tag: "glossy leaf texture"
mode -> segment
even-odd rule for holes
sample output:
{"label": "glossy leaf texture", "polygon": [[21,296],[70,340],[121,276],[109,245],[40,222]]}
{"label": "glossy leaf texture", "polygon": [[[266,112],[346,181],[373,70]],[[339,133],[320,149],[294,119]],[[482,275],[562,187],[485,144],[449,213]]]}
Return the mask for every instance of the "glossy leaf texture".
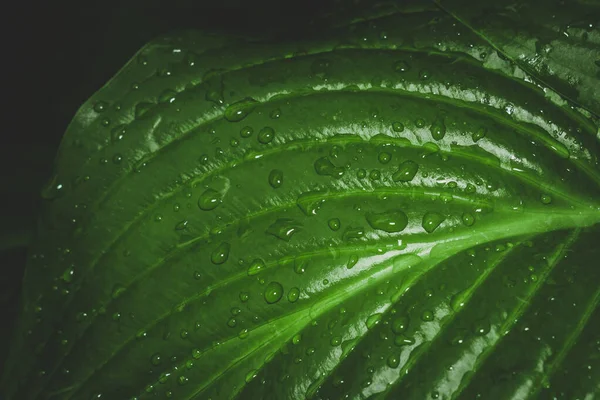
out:
{"label": "glossy leaf texture", "polygon": [[[600,277],[599,260],[600,184],[598,124],[592,113],[599,92],[580,90],[581,109],[563,100],[572,94],[534,69],[523,68],[501,52],[504,46],[478,33],[444,9],[428,7],[392,10],[339,25],[327,38],[299,43],[239,43],[191,32],[161,38],[144,47],[110,82],[81,107],[67,131],[57,158],[55,177],[43,191],[45,206],[25,277],[23,310],[1,387],[6,399],[358,399],[589,398],[598,395],[600,376]],[[553,79],[568,84],[558,72]]]}

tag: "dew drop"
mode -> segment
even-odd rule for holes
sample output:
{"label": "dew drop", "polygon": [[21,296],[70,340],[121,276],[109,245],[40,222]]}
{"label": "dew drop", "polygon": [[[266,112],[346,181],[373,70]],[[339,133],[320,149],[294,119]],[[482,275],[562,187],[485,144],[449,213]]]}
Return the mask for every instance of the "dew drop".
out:
{"label": "dew drop", "polygon": [[251,98],[246,98],[231,104],[225,109],[224,116],[227,121],[232,122],[237,122],[242,120],[248,116],[254,109],[258,105],[257,101]]}
{"label": "dew drop", "polygon": [[483,336],[487,335],[490,331],[491,327],[490,322],[486,320],[478,320],[473,324],[472,329],[473,333],[478,336]]}
{"label": "dew drop", "polygon": [[158,353],[156,353],[151,356],[151,364],[156,366],[160,364],[162,360],[161,355]]}
{"label": "dew drop", "polygon": [[126,288],[120,285],[116,285],[113,289],[111,293],[111,295],[112,299],[116,299],[119,297],[125,292]]}
{"label": "dew drop", "polygon": [[267,144],[273,141],[273,140],[275,136],[275,132],[273,128],[266,126],[268,127],[264,127],[258,132],[257,139],[261,144]]}
{"label": "dew drop", "polygon": [[550,204],[552,201],[552,197],[550,195],[546,194],[542,194],[540,197],[541,202],[546,205]]}
{"label": "dew drop", "polygon": [[281,110],[278,108],[273,110],[272,110],[269,115],[270,115],[270,118],[275,119],[276,119],[280,118],[281,114]]}
{"label": "dew drop", "polygon": [[241,302],[247,302],[249,299],[249,293],[247,292],[240,292],[239,294],[239,298]]}
{"label": "dew drop", "polygon": [[375,169],[371,171],[369,175],[369,179],[373,181],[377,181],[381,179],[381,173],[379,170]]}
{"label": "dew drop", "polygon": [[396,334],[400,334],[404,333],[407,329],[408,328],[409,320],[408,316],[403,316],[395,319],[392,323],[392,331]]}
{"label": "dew drop", "polygon": [[251,370],[246,374],[245,379],[246,383],[249,383],[257,376],[258,372],[257,370]]}
{"label": "dew drop", "polygon": [[317,174],[323,176],[330,176],[336,178],[340,178],[344,173],[344,167],[337,167],[332,163],[328,157],[321,157],[314,162],[314,168]]}
{"label": "dew drop", "polygon": [[332,218],[328,220],[328,224],[329,228],[333,231],[337,231],[340,229],[341,225],[341,223],[339,219],[337,218]]}
{"label": "dew drop", "polygon": [[351,254],[348,261],[346,264],[346,267],[347,269],[351,269],[356,265],[358,261],[358,256],[355,254]]}
{"label": "dew drop", "polygon": [[226,262],[229,256],[230,250],[231,245],[227,242],[223,242],[212,252],[211,257],[211,262],[214,264],[218,265],[222,264]]}
{"label": "dew drop", "polygon": [[243,138],[249,138],[253,133],[253,128],[249,126],[244,126],[240,131],[240,136]]}
{"label": "dew drop", "polygon": [[414,344],[415,342],[414,338],[407,336],[403,334],[399,334],[394,338],[394,343],[395,345],[400,347]]}
{"label": "dew drop", "polygon": [[428,310],[426,310],[422,312],[421,316],[421,320],[425,322],[428,322],[433,320],[434,319],[434,315],[432,311]]}
{"label": "dew drop", "polygon": [[387,358],[387,363],[388,367],[392,368],[396,368],[399,366],[400,362],[400,357],[394,353]]}
{"label": "dew drop", "polygon": [[202,193],[199,198],[198,202],[198,206],[201,210],[208,211],[212,210],[219,206],[222,201],[221,195],[218,191],[209,188]]}
{"label": "dew drop", "polygon": [[425,127],[426,123],[426,121],[422,118],[417,118],[415,122],[416,127],[421,128]]}
{"label": "dew drop", "polygon": [[299,297],[300,293],[300,292],[299,288],[295,287],[293,287],[289,290],[287,298],[290,303],[293,303],[297,301]]}
{"label": "dew drop", "polygon": [[103,112],[107,109],[108,105],[108,103],[104,101],[97,101],[93,107],[93,109],[96,113],[100,113]]}
{"label": "dew drop", "polygon": [[395,182],[410,182],[415,176],[419,168],[418,164],[411,160],[407,160],[400,164],[398,169],[392,176],[392,180]]}
{"label": "dew drop", "polygon": [[364,237],[364,228],[362,227],[349,227],[344,231],[343,236],[343,238],[345,241],[362,239],[360,238]]}
{"label": "dew drop", "polygon": [[427,69],[421,69],[419,73],[419,78],[422,80],[426,80],[430,78],[431,76],[431,72]]}
{"label": "dew drop", "polygon": [[281,170],[277,169],[273,169],[270,173],[268,179],[269,185],[275,189],[280,188],[283,182],[283,173]]}
{"label": "dew drop", "polygon": [[134,115],[135,119],[139,119],[141,118],[148,113],[148,111],[154,107],[154,104],[149,102],[140,102],[135,106]]}
{"label": "dew drop", "polygon": [[464,290],[453,295],[450,301],[450,305],[453,311],[456,312],[460,311],[464,305],[466,296]]}
{"label": "dew drop", "polygon": [[396,61],[392,66],[394,71],[397,72],[402,73],[407,72],[410,70],[410,66],[406,61],[402,60],[398,61]]}
{"label": "dew drop", "polygon": [[248,276],[253,276],[257,274],[267,267],[262,259],[256,259],[252,261],[252,262],[249,266],[247,272]]}
{"label": "dew drop", "polygon": [[278,238],[287,242],[291,239],[293,235],[301,229],[303,225],[295,220],[288,218],[279,218],[272,224],[267,228],[266,233],[274,236]]}
{"label": "dew drop", "polygon": [[443,139],[446,133],[446,126],[443,117],[439,117],[434,120],[434,121],[430,127],[430,132],[434,140],[439,140]]}
{"label": "dew drop", "polygon": [[325,201],[323,198],[326,193],[325,191],[308,191],[310,192],[305,192],[299,195],[296,202],[297,205],[306,216],[316,215],[319,210],[321,206]]}
{"label": "dew drop", "polygon": [[386,164],[391,160],[392,156],[390,153],[386,152],[380,152],[378,155],[378,161],[383,164]]}
{"label": "dew drop", "polygon": [[343,339],[339,336],[335,336],[330,339],[330,345],[333,346],[339,346],[341,344],[342,340]]}
{"label": "dew drop", "polygon": [[397,121],[392,123],[392,130],[395,132],[403,132],[405,129],[405,127],[403,123]]}
{"label": "dew drop", "polygon": [[475,221],[475,218],[472,213],[466,212],[464,213],[463,213],[461,218],[464,225],[468,226],[472,226],[473,225]]}
{"label": "dew drop", "polygon": [[476,142],[485,137],[487,132],[487,129],[483,127],[481,128],[480,128],[475,132],[472,133],[472,139],[475,143]]}
{"label": "dew drop", "polygon": [[436,212],[426,212],[423,217],[422,222],[422,226],[424,230],[428,233],[434,232],[438,227],[446,218],[441,214]]}
{"label": "dew drop", "polygon": [[404,212],[398,209],[390,210],[378,213],[370,213],[366,214],[366,220],[372,228],[384,231],[390,233],[400,232],[405,229],[408,224],[408,217]]}
{"label": "dew drop", "polygon": [[380,313],[376,313],[371,315],[367,318],[367,319],[365,323],[368,329],[372,329],[377,325],[379,324],[382,318],[382,314]]}
{"label": "dew drop", "polygon": [[276,303],[282,298],[283,294],[283,286],[279,282],[273,281],[266,286],[264,293],[264,298],[267,303],[272,304]]}

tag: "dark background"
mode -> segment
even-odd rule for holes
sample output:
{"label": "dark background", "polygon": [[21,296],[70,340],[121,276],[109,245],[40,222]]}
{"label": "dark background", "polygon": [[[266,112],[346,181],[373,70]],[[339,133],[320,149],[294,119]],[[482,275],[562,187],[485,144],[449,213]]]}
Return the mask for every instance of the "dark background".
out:
{"label": "dark background", "polygon": [[21,281],[26,261],[26,244],[35,227],[40,188],[51,175],[53,159],[67,125],[81,104],[114,75],[139,48],[157,36],[179,29],[192,28],[280,40],[290,40],[318,34],[346,11],[371,2],[356,0],[222,0],[218,1],[164,0],[149,0],[95,1],[85,0],[80,2],[50,1],[6,3],[3,8],[2,43],[0,60],[3,91],[0,107],[3,111],[0,147],[0,376],[17,312]]}

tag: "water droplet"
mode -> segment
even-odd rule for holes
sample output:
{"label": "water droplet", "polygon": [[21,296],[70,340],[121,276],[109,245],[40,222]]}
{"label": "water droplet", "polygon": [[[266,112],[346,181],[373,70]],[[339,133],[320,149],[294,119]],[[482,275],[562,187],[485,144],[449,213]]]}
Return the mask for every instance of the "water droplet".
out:
{"label": "water droplet", "polygon": [[288,218],[278,218],[274,223],[270,225],[266,231],[267,234],[270,234],[278,238],[287,242],[291,239],[293,235],[301,229],[303,225],[295,220]]}
{"label": "water droplet", "polygon": [[396,334],[401,334],[405,332],[408,327],[409,321],[409,320],[408,316],[403,316],[395,319],[392,323],[392,331]]}
{"label": "water droplet", "polygon": [[239,298],[241,302],[247,302],[249,298],[249,293],[247,292],[240,292],[239,294]]}
{"label": "water droplet", "polygon": [[351,254],[348,261],[346,264],[346,267],[347,269],[351,269],[356,265],[358,261],[358,256],[355,254]]}
{"label": "water droplet", "polygon": [[397,121],[392,123],[392,130],[395,132],[403,132],[405,129],[405,127],[403,123]]}
{"label": "water droplet", "polygon": [[391,160],[392,156],[390,153],[386,152],[380,152],[378,156],[378,161],[383,164],[386,164]]}
{"label": "water droplet", "polygon": [[387,358],[387,365],[391,368],[396,368],[399,366],[400,362],[400,357],[394,353]]}
{"label": "water droplet", "polygon": [[365,169],[361,168],[357,170],[357,178],[359,179],[363,179],[365,178],[367,174]]}
{"label": "water droplet", "polygon": [[247,272],[248,276],[253,276],[257,274],[267,267],[262,259],[254,259],[248,268]]}
{"label": "water droplet", "polygon": [[337,218],[332,218],[328,220],[328,225],[329,227],[332,231],[336,231],[340,229],[341,225],[341,223],[339,219]]}
{"label": "water droplet", "polygon": [[235,327],[237,325],[237,321],[235,317],[230,317],[227,323],[227,325],[231,328]]}
{"label": "water droplet", "polygon": [[439,117],[434,120],[434,121],[430,127],[430,132],[434,140],[439,140],[443,139],[446,133],[446,126],[443,117]]}
{"label": "water droplet", "polygon": [[313,355],[315,353],[316,349],[313,347],[309,347],[308,349],[307,347],[305,354],[309,356]]}
{"label": "water droplet", "polygon": [[422,222],[422,226],[424,230],[428,233],[434,232],[437,228],[446,218],[441,214],[436,212],[426,212],[423,217]]}
{"label": "water droplet", "polygon": [[303,274],[306,270],[307,265],[308,267],[309,261],[309,260],[305,258],[301,258],[299,257],[294,259],[294,272],[298,274]]}
{"label": "water droplet", "polygon": [[125,292],[126,288],[120,285],[115,285],[111,293],[111,297],[114,299],[116,299],[119,297]]}
{"label": "water droplet", "polygon": [[341,344],[342,340],[343,339],[339,336],[335,336],[330,339],[330,345],[333,346],[339,346]]}
{"label": "water droplet", "polygon": [[321,157],[314,162],[314,168],[317,174],[323,176],[330,176],[336,178],[340,178],[344,173],[344,167],[337,167],[332,163],[328,157]]}
{"label": "water droplet", "polygon": [[184,339],[188,338],[189,334],[189,331],[186,329],[182,329],[180,332],[180,336],[183,340]]}
{"label": "water droplet", "polygon": [[232,122],[237,122],[242,120],[248,116],[254,109],[258,105],[257,101],[251,98],[246,98],[231,104],[225,109],[224,116],[227,121]]}
{"label": "water droplet", "polygon": [[410,70],[410,66],[406,61],[402,60],[398,61],[396,61],[393,65],[393,70],[400,73],[408,72]]}
{"label": "water droplet", "polygon": [[552,201],[552,197],[550,195],[546,194],[542,194],[540,197],[541,202],[546,205],[550,204]]}
{"label": "water droplet", "polygon": [[195,347],[192,351],[192,358],[195,359],[199,359],[201,357],[202,353],[200,349],[196,348]]}
{"label": "water droplet", "polygon": [[250,383],[252,380],[253,379],[257,376],[258,372],[257,370],[251,370],[246,374],[245,379],[246,383]]}
{"label": "water droplet", "polygon": [[73,279],[74,275],[74,268],[72,267],[70,267],[66,269],[61,276],[61,279],[66,283],[71,283]]}
{"label": "water droplet", "polygon": [[[176,226],[175,225],[175,230],[180,231],[184,230],[187,228],[188,222],[187,220],[183,220],[183,221],[178,222]],[[160,216],[161,221],[162,220],[162,216]]]}
{"label": "water droplet", "polygon": [[381,179],[381,173],[379,170],[375,169],[371,171],[369,175],[369,179],[373,181],[377,181]]}
{"label": "water droplet", "polygon": [[426,123],[425,119],[421,118],[417,118],[415,122],[416,127],[421,128],[425,127]]}
{"label": "water droplet", "polygon": [[223,242],[212,252],[211,257],[211,262],[217,265],[218,265],[222,264],[226,262],[229,256],[230,250],[231,245],[227,242]]}
{"label": "water droplet", "polygon": [[344,231],[343,236],[343,240],[347,241],[350,240],[356,240],[361,239],[364,235],[364,228],[362,227],[349,227]]}
{"label": "water droplet", "polygon": [[478,320],[473,324],[472,329],[473,333],[478,336],[483,336],[487,335],[490,331],[491,327],[490,322],[487,320]]}
{"label": "water droplet", "polygon": [[148,113],[148,111],[154,107],[154,104],[149,102],[140,102],[135,106],[134,115],[134,116],[137,120],[141,118]]}
{"label": "water droplet", "polygon": [[383,315],[380,313],[377,313],[370,315],[365,322],[368,329],[373,329],[376,325],[380,323],[381,320]]}
{"label": "water droplet", "polygon": [[96,102],[93,108],[93,109],[96,113],[100,113],[106,110],[108,106],[108,103],[104,101],[100,101]]}
{"label": "water droplet", "polygon": [[384,231],[390,233],[400,232],[405,229],[408,224],[408,217],[404,212],[398,209],[390,210],[378,213],[370,213],[366,214],[366,220],[372,228]]}
{"label": "water droplet", "polygon": [[280,188],[283,182],[283,173],[281,170],[277,169],[273,169],[270,173],[268,179],[269,184],[275,189]]}
{"label": "water droplet", "polygon": [[450,304],[451,307],[454,312],[457,312],[461,310],[465,303],[466,293],[465,291],[462,291],[455,294],[451,297]]}
{"label": "water droplet", "polygon": [[264,293],[264,298],[267,303],[272,304],[276,303],[282,298],[283,294],[283,286],[279,282],[273,281],[266,286]]}
{"label": "water droplet", "polygon": [[253,133],[253,128],[249,126],[244,126],[240,131],[240,135],[242,138],[246,138],[250,137]]}
{"label": "water droplet", "polygon": [[461,218],[464,225],[468,226],[472,226],[473,225],[475,221],[475,218],[472,213],[466,212],[464,213],[463,213]]}
{"label": "water droplet", "polygon": [[429,310],[426,310],[422,312],[421,316],[421,320],[427,322],[431,321],[434,319],[434,315],[433,312]]}
{"label": "water droplet", "polygon": [[306,216],[316,215],[321,206],[325,201],[324,199],[325,191],[308,191],[310,192],[305,192],[299,195],[296,202],[297,205]]}
{"label": "water droplet", "polygon": [[156,353],[151,356],[151,364],[156,366],[160,364],[162,360],[161,355],[158,353]]}
{"label": "water droplet", "polygon": [[281,111],[278,107],[277,109],[272,110],[269,115],[270,115],[270,118],[274,119],[278,119],[281,115]]}
{"label": "water droplet", "polygon": [[200,195],[198,202],[198,206],[201,210],[208,211],[214,209],[220,205],[222,201],[221,195],[218,191],[208,188],[204,193]]}
{"label": "water droplet", "polygon": [[400,347],[414,344],[415,342],[414,338],[407,336],[403,334],[399,334],[394,338],[394,343],[395,345]]}
{"label": "water droplet", "polygon": [[419,78],[422,80],[426,80],[430,78],[431,76],[431,72],[427,69],[421,69],[419,73]]}
{"label": "water droplet", "polygon": [[398,169],[392,176],[392,180],[395,182],[410,182],[415,176],[419,168],[418,164],[411,160],[407,160],[400,164]]}
{"label": "water droplet", "polygon": [[472,133],[472,139],[475,143],[476,142],[485,137],[487,132],[487,129],[483,127],[482,127],[477,130],[477,131]]}
{"label": "water droplet", "polygon": [[158,102],[161,103],[172,103],[175,99],[177,92],[171,89],[165,89],[158,97]]}
{"label": "water droplet", "polygon": [[287,298],[289,302],[293,303],[297,301],[299,297],[300,293],[300,292],[299,288],[295,287],[293,287],[289,290]]}
{"label": "water droplet", "polygon": [[266,126],[268,127],[264,127],[258,132],[257,139],[261,144],[267,144],[271,142],[274,138],[275,136],[275,132],[273,128]]}

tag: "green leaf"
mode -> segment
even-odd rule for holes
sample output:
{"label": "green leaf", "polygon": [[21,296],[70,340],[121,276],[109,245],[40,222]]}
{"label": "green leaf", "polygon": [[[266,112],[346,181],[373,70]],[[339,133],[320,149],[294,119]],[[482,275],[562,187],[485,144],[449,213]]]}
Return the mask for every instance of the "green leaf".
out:
{"label": "green leaf", "polygon": [[[599,124],[591,114],[565,104],[571,93],[535,69],[519,70],[505,58],[509,51],[439,8],[414,6],[343,24],[321,40],[299,43],[231,42],[191,31],[160,38],[144,47],[117,75],[83,105],[68,128],[56,160],[55,175],[41,194],[46,203],[27,266],[21,315],[1,386],[5,399],[138,399],[168,397],[179,399],[498,398],[586,398],[598,393],[600,362],[600,271],[597,267],[600,213]],[[581,80],[577,100],[592,112],[594,95]]]}

